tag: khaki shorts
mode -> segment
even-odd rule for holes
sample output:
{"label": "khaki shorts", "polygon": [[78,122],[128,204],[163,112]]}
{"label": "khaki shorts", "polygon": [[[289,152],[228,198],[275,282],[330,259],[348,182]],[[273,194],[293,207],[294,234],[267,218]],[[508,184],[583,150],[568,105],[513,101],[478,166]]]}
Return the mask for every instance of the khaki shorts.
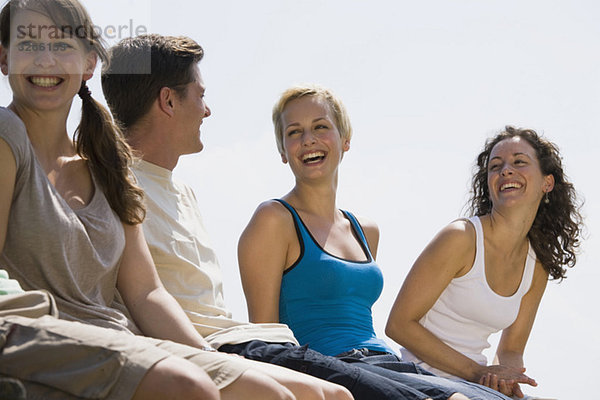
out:
{"label": "khaki shorts", "polygon": [[[144,337],[76,322],[64,321],[48,315],[37,318],[29,318],[16,315],[0,316],[0,374],[21,379],[27,388],[28,398],[37,399],[130,399],[147,371],[160,360],[173,356],[187,359],[205,370],[220,390],[229,385],[252,365],[247,360],[226,354],[201,351],[195,348],[171,342]],[[0,309],[7,310],[1,305],[5,296],[0,296]]]}

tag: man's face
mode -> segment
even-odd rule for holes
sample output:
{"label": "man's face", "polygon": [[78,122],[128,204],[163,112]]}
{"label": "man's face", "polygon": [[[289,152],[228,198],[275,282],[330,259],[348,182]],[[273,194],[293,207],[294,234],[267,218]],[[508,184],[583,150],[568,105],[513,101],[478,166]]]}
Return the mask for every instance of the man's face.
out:
{"label": "man's face", "polygon": [[176,111],[176,115],[178,123],[178,132],[174,132],[178,141],[181,154],[190,154],[200,152],[203,148],[203,144],[200,137],[200,126],[205,118],[211,115],[211,111],[204,100],[205,86],[200,73],[198,66],[195,66],[195,80],[186,85],[184,92],[181,96],[176,95],[175,100],[177,104]]}

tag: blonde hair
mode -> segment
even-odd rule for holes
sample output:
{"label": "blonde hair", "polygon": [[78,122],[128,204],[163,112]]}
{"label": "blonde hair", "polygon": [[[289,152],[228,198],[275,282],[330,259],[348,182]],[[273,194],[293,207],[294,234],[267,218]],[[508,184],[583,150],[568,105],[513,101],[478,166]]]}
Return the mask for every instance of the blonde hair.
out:
{"label": "blonde hair", "polygon": [[291,87],[284,91],[273,108],[272,117],[278,150],[282,154],[284,153],[283,140],[283,134],[284,128],[282,124],[282,115],[287,104],[293,100],[308,96],[315,96],[325,101],[328,105],[334,117],[335,123],[340,135],[343,140],[350,140],[352,135],[352,129],[349,117],[345,107],[342,102],[331,90],[316,84],[299,84]]}

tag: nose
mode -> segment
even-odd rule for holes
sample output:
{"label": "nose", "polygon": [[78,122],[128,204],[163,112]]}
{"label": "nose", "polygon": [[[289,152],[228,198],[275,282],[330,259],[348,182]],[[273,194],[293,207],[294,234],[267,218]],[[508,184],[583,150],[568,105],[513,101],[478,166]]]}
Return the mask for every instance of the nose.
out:
{"label": "nose", "polygon": [[306,146],[309,145],[313,144],[316,142],[315,137],[311,129],[305,129],[302,135],[302,144]]}
{"label": "nose", "polygon": [[38,51],[34,61],[36,66],[38,66],[42,68],[48,68],[54,66],[56,63],[54,56],[51,51],[47,50],[40,50],[42,51]]}
{"label": "nose", "polygon": [[504,176],[508,176],[513,174],[513,171],[509,164],[505,164],[502,168],[501,171],[501,175]]}
{"label": "nose", "polygon": [[204,116],[205,118],[210,116],[212,113],[210,109],[206,104],[205,106],[205,111]]}

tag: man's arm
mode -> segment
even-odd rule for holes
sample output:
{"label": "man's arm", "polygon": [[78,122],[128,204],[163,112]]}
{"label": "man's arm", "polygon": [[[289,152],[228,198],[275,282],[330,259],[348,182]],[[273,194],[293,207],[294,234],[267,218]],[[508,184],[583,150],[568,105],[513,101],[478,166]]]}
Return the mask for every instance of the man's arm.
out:
{"label": "man's arm", "polygon": [[164,339],[200,348],[210,348],[210,346],[195,329],[186,315],[177,302],[166,290],[160,281],[146,243],[141,225],[124,225],[126,244],[118,277],[117,286],[126,306],[130,312],[134,320],[145,335],[157,338]]}

